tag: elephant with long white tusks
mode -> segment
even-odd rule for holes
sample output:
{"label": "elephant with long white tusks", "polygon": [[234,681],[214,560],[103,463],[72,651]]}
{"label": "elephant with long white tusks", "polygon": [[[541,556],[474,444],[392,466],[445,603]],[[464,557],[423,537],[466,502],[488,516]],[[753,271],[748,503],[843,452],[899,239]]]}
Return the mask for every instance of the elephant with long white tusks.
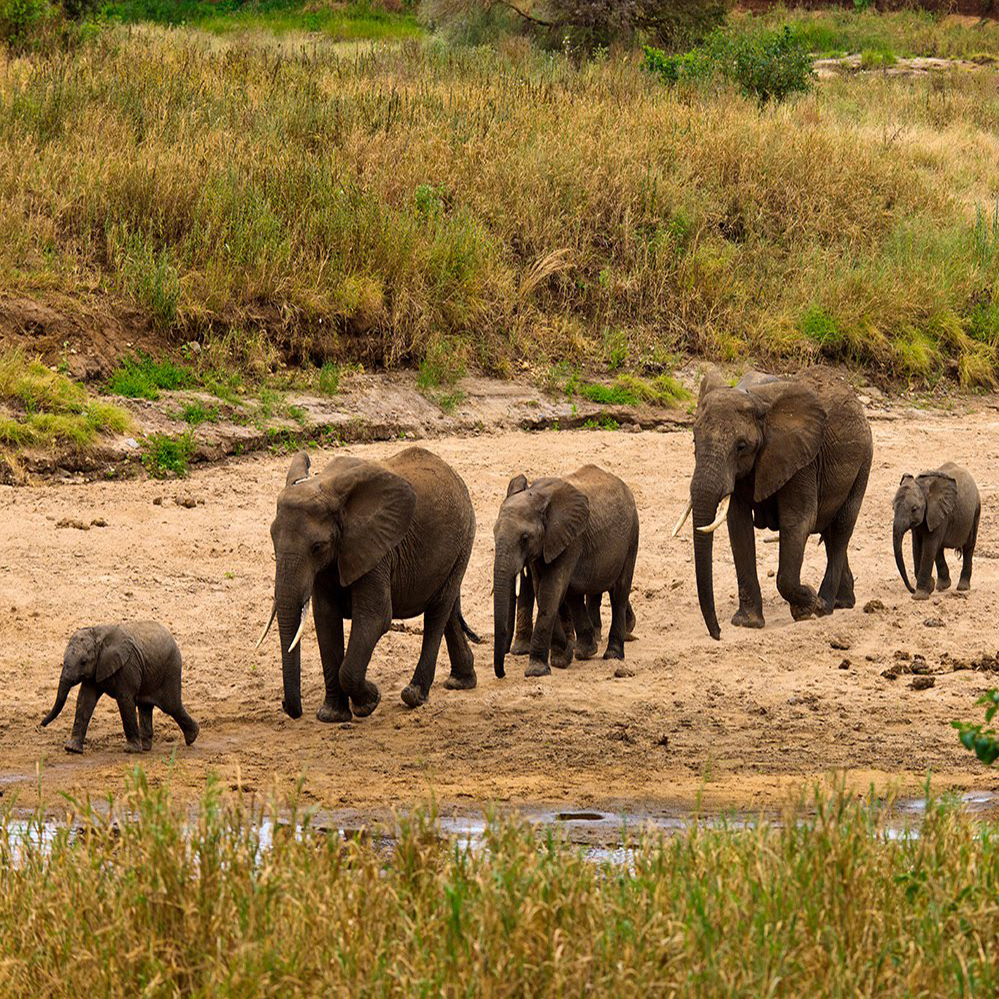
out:
{"label": "elephant with long white tusks", "polygon": [[[952,583],[944,554],[945,549],[959,550],[962,556],[962,569],[957,591],[970,590],[973,561],[981,512],[980,495],[974,479],[967,470],[953,463],[946,463],[938,469],[915,476],[908,474],[903,476],[893,502],[893,544],[896,563],[903,581],[915,600],[926,600],[934,590],[947,590]],[[912,546],[916,583],[914,590],[907,574],[902,547],[904,534],[912,531]],[[933,577],[934,565],[937,570],[936,583]]]}
{"label": "elephant with long white tusks", "polygon": [[[694,428],[695,467],[690,486],[690,501],[673,532],[676,537],[689,515],[693,516],[695,571],[700,608],[711,637],[720,638],[713,588],[712,554],[714,533],[726,523],[738,580],[739,608],[731,620],[734,625],[753,628],[765,626],[757,572],[754,528],[779,531],[780,544],[777,589],[789,603],[794,620],[831,613],[834,608],[855,606],[854,583],[847,551],[866,490],[873,454],[872,433],[856,393],[842,378],[824,368],[813,368],[787,380],[752,372],[733,388],[713,370],[702,379]],[[817,532],[826,546],[827,568],[818,593],[800,580],[806,538]]]}

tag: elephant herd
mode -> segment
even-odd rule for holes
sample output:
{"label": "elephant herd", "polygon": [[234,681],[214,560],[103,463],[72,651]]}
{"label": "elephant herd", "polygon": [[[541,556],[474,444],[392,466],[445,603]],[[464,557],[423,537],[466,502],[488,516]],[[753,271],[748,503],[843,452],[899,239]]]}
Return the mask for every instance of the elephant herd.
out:
{"label": "elephant herd", "polygon": [[[305,452],[293,458],[270,531],[276,559],[273,608],[258,648],[277,619],[281,645],[284,712],[301,717],[301,640],[311,604],[325,685],[319,721],[342,722],[371,714],[380,702],[379,688],[366,677],[373,650],[394,619],[424,615],[422,646],[412,678],[400,696],[413,709],[428,699],[442,639],[451,665],[445,687],[468,690],[477,684],[469,640],[478,641],[462,616],[461,589],[476,530],[468,487],[449,465],[422,447],[411,447],[380,462],[340,456],[314,476]],[[779,532],[778,588],[796,620],[855,606],[854,581],[847,552],[867,486],[873,455],[873,438],[860,401],[843,378],[818,366],[787,380],[753,372],[733,386],[711,371],[701,381],[694,427],[695,464],[688,506],[672,534],[692,515],[698,601],[709,634],[720,638],[711,571],[713,534],[724,521],[727,525],[738,581],[739,605],[731,624],[754,629],[765,626],[756,562],[755,529]],[[621,479],[591,464],[563,477],[512,478],[494,524],[494,670],[503,678],[507,655],[528,655],[525,676],[538,677],[598,652],[603,594],[609,595],[610,619],[605,659],[624,659],[624,644],[636,624],[630,597],[639,539],[639,514],[632,491]],[[55,706],[42,724],[53,721],[73,684],[82,684],[69,751],[80,752],[94,705],[103,692],[118,700],[129,750],[150,749],[152,705],[172,714],[190,744],[199,730],[180,702],[180,655],[169,633],[152,622],[85,629],[70,640]],[[963,560],[959,589],[968,589],[980,515],[978,491],[969,472],[949,463],[932,472],[903,476],[895,499],[894,540],[897,568],[916,599],[951,585],[943,550],[959,549]],[[825,544],[826,570],[817,592],[800,579],[805,544],[813,533]],[[911,530],[917,588],[908,581],[901,540]],[[352,623],[346,643],[344,619]]]}

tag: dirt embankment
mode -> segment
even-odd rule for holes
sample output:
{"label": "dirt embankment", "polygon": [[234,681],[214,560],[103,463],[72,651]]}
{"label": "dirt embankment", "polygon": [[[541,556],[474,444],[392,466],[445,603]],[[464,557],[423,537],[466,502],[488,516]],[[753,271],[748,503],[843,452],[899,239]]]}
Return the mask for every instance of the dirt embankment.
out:
{"label": "dirt embankment", "polygon": [[[735,578],[723,529],[716,544],[716,592],[723,624],[722,642],[710,641],[697,609],[689,531],[671,540],[670,531],[683,506],[693,460],[690,431],[685,426],[635,432],[510,430],[434,440],[428,446],[454,465],[469,484],[480,526],[463,591],[464,614],[487,641],[476,649],[479,686],[472,692],[450,692],[437,682],[427,706],[411,712],[398,699],[419,655],[421,621],[406,622],[379,642],[368,676],[382,688],[383,701],[371,718],[328,727],[313,718],[322,698],[321,670],[311,624],[303,643],[304,718],[293,722],[280,712],[280,655],[273,635],[259,652],[252,647],[269,606],[273,566],[268,528],[289,458],[267,454],[200,468],[183,484],[141,480],[0,489],[0,791],[31,803],[39,760],[46,797],[74,788],[98,795],[118,787],[134,758],[125,756],[118,713],[108,701],[98,705],[84,757],[67,756],[61,749],[72,723],[72,703],[48,730],[37,724],[52,702],[63,646],[72,630],[89,623],[152,616],[172,628],[185,654],[185,700],[203,729],[196,746],[186,749],[174,724],[157,713],[155,750],[142,759],[154,781],[169,779],[182,793],[195,795],[213,771],[230,784],[265,792],[273,782],[286,789],[303,773],[309,797],[326,807],[376,812],[428,796],[459,810],[488,801],[664,811],[700,800],[709,806],[763,807],[830,771],[845,770],[850,786],[917,790],[931,770],[937,787],[994,788],[999,781],[959,747],[950,720],[975,716],[974,700],[996,682],[995,596],[999,582],[999,417],[994,406],[976,402],[975,412],[896,410],[872,412],[877,457],[851,554],[860,604],[826,619],[793,624],[774,583],[778,546],[757,541],[767,628],[749,632],[726,625],[735,604]],[[633,597],[639,640],[628,644],[625,676],[599,658],[537,681],[524,679],[522,660],[509,663],[507,679],[496,680],[491,669],[491,526],[511,475],[567,472],[591,460],[615,472],[634,487],[643,524]],[[949,592],[915,604],[896,575],[891,552],[890,501],[902,472],[934,466],[949,458],[969,465],[980,482],[984,507],[972,592]],[[379,458],[404,445],[397,441],[348,446],[349,453]],[[803,578],[817,583],[825,561],[821,547],[809,546]],[[318,467],[335,452],[324,450],[314,458]]]}
{"label": "dirt embankment", "polygon": [[[999,7],[994,0],[875,0],[872,6],[881,11],[892,11],[917,9],[942,14],[972,16],[978,18],[994,18],[999,16]],[[792,7],[816,10],[840,7],[854,10],[853,0],[737,0],[736,7],[747,10],[758,11],[765,11],[777,6]]]}

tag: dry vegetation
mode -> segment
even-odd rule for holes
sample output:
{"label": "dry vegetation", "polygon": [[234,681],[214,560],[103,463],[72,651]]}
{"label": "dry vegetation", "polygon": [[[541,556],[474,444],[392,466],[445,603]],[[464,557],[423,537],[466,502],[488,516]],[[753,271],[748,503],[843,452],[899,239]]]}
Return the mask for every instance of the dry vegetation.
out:
{"label": "dry vegetation", "polygon": [[362,52],[304,36],[216,38],[187,29],[113,29],[69,55],[0,60],[0,279],[8,291],[43,297],[53,291],[134,301],[165,330],[259,345],[259,332],[301,358],[397,363],[437,354],[503,374],[514,360],[618,359],[659,372],[680,352],[798,362],[819,354],[861,363],[885,375],[931,382],[950,369],[966,386],[992,383],[999,340],[999,307],[991,299],[999,266],[998,97],[991,69],[917,80],[865,76],[821,85],[805,98],[764,110],[723,85],[679,90],[662,87],[625,54],[581,65],[512,37],[495,50],[416,41]]}
{"label": "dry vegetation", "polygon": [[[43,848],[0,826],[0,988],[5,994],[41,997],[99,995],[269,996],[462,996],[667,995],[840,996],[987,995],[996,991],[999,867],[994,837],[953,808],[932,804],[920,836],[891,840],[883,831],[883,815],[835,793],[819,795],[812,818],[789,810],[782,823],[739,829],[696,828],[670,839],[641,835],[616,863],[594,863],[558,837],[510,820],[493,820],[475,849],[441,840],[427,813],[404,821],[397,842],[328,835],[295,808],[276,826],[277,813],[222,799],[212,788],[193,817],[172,805],[164,791],[148,788],[140,773],[111,821],[84,809]],[[271,820],[264,838],[260,819]]]}

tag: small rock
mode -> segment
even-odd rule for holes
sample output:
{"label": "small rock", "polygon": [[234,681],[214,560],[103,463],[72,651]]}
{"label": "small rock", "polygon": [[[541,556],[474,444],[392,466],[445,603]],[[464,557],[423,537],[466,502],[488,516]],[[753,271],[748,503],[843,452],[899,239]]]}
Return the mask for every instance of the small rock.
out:
{"label": "small rock", "polygon": [[186,348],[190,353],[195,355],[200,353],[202,349],[201,343],[191,340],[193,341],[188,341],[185,345]]}
{"label": "small rock", "polygon": [[850,639],[844,636],[834,636],[830,641],[831,648],[835,650],[849,650],[852,645]]}
{"label": "small rock", "polygon": [[140,445],[139,445],[138,441],[133,438],[126,438],[123,443],[127,447],[131,449],[138,449]]}
{"label": "small rock", "polygon": [[614,674],[615,678],[626,678],[636,676],[635,671],[629,667],[624,665],[620,665],[615,668]]}
{"label": "small rock", "polygon": [[669,743],[669,739],[668,734],[663,733],[654,740],[655,745],[664,747],[668,747]]}
{"label": "small rock", "polygon": [[863,608],[864,613],[869,614],[885,610],[885,605],[880,599],[872,599],[865,604]]}
{"label": "small rock", "polygon": [[946,626],[943,620],[939,618],[934,617],[932,618],[927,618],[923,623],[925,627],[932,628],[942,628]]}
{"label": "small rock", "polygon": [[930,688],[935,685],[935,677],[923,675],[919,675],[914,677],[910,685],[911,688],[915,690],[921,690]]}
{"label": "small rock", "polygon": [[189,509],[196,507],[197,501],[193,496],[187,495],[178,495],[174,497],[176,505]]}
{"label": "small rock", "polygon": [[767,577],[772,579],[775,575],[775,571],[773,569],[769,569],[767,573]]}
{"label": "small rock", "polygon": [[837,669],[844,670],[848,670],[851,665],[851,661],[848,659],[843,659],[839,665]]}
{"label": "small rock", "polygon": [[63,518],[56,523],[56,528],[72,528],[85,531],[90,530],[90,524],[75,518]]}
{"label": "small rock", "polygon": [[108,526],[108,522],[103,518],[95,518],[91,520],[90,525],[92,527],[104,528]]}

